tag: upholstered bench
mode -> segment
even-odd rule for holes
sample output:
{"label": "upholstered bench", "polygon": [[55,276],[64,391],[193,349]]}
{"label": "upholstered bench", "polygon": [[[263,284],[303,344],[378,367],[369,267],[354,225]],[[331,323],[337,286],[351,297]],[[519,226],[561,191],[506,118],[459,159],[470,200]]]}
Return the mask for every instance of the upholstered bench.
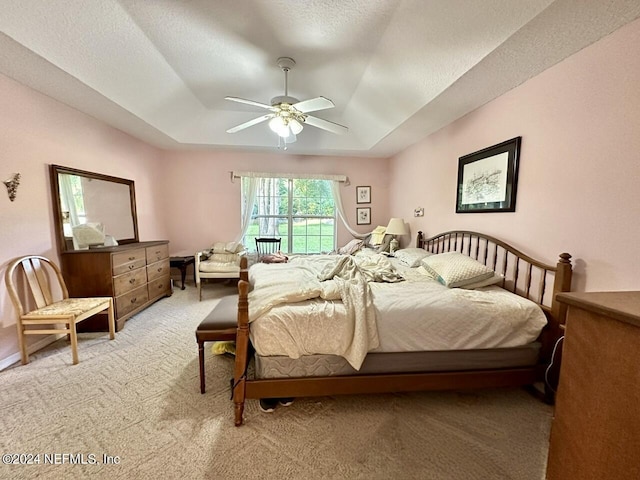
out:
{"label": "upholstered bench", "polygon": [[205,393],[204,352],[204,342],[215,341],[236,341],[238,295],[230,295],[222,298],[210,313],[202,321],[196,329],[196,338],[198,345],[201,394]]}

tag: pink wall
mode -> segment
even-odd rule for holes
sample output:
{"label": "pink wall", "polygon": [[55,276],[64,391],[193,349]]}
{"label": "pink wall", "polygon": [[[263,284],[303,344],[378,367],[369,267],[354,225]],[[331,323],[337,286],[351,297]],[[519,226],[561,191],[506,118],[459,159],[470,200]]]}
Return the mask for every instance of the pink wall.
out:
{"label": "pink wall", "polygon": [[[21,173],[21,182],[14,202],[10,202],[1,184],[0,199],[0,362],[18,352],[14,310],[4,284],[4,272],[10,259],[27,254],[40,254],[54,259],[59,263],[56,246],[48,168],[48,164],[57,164],[135,180],[140,236],[142,240],[166,238],[165,218],[157,207],[161,192],[153,186],[159,181],[161,173],[156,167],[159,151],[127,135],[0,75],[0,179],[5,180],[16,172]],[[28,340],[38,341],[39,337],[34,337]]]}
{"label": "pink wall", "polygon": [[[418,229],[430,234],[450,229],[472,229],[499,236],[534,256],[554,263],[559,252],[568,251],[573,255],[576,267],[575,290],[640,290],[640,262],[635,243],[640,234],[640,160],[640,59],[629,46],[640,45],[640,19],[395,156],[392,160],[341,157],[301,157],[293,155],[198,151],[160,151],[0,75],[0,180],[18,171],[23,175],[15,203],[0,191],[0,279],[10,258],[32,252],[57,259],[47,165],[53,163],[135,180],[141,240],[169,239],[172,253],[192,253],[216,241],[234,238],[240,226],[240,186],[229,181],[230,170],[339,174],[348,175],[352,184],[342,188],[344,204],[354,228],[363,232],[388,221],[391,213],[410,221],[413,239]],[[455,215],[457,159],[463,155],[516,136],[523,137],[516,213]],[[0,364],[16,355],[15,315],[2,280],[0,284]],[[372,186],[372,227],[355,226],[355,186]],[[340,226],[338,244],[344,244],[352,237]],[[425,207],[424,218],[412,218],[414,207]]]}
{"label": "pink wall", "polygon": [[[425,217],[410,219],[413,233],[421,229],[428,235],[452,229],[467,229],[488,233],[502,238],[535,257],[555,263],[558,254],[565,251],[573,255],[575,268],[574,289],[587,291],[640,289],[640,257],[637,244],[640,235],[640,57],[634,49],[640,44],[640,20],[636,20],[515,89],[435,133],[392,159],[390,209],[392,214],[408,217],[415,206],[425,206]],[[455,214],[458,157],[516,136],[523,136],[516,213]]]}
{"label": "pink wall", "polygon": [[[388,221],[389,160],[334,157],[299,157],[290,155],[194,151],[163,152],[0,75],[0,152],[0,179],[6,179],[16,172],[21,173],[22,179],[15,202],[10,202],[5,193],[0,193],[0,368],[18,359],[15,313],[4,284],[4,272],[9,261],[18,256],[30,253],[43,255],[59,261],[55,240],[48,165],[56,164],[135,180],[140,240],[169,239],[172,253],[191,253],[209,246],[213,241],[234,239],[240,224],[240,183],[230,183],[229,170],[340,174],[349,176],[352,185],[342,187],[344,203],[354,228],[362,233]],[[357,185],[372,185],[372,226],[355,226],[355,189]],[[352,236],[339,224],[339,243],[346,243]],[[32,337],[29,343],[39,341],[40,337]]]}
{"label": "pink wall", "polygon": [[[164,185],[163,204],[169,230],[170,247],[172,252],[190,254],[210,246],[213,242],[234,240],[241,228],[240,181],[230,182],[230,170],[287,173],[343,174],[349,177],[350,185],[340,188],[344,207],[349,217],[350,227],[359,232],[369,232],[377,225],[388,224],[389,165],[387,159],[336,157],[297,156],[280,153],[266,154],[213,151],[167,151],[163,156]],[[370,205],[359,205],[371,207],[372,226],[357,226],[355,221],[356,201],[355,189],[359,184],[372,186],[372,201]],[[338,221],[338,245],[346,244],[353,237]]]}

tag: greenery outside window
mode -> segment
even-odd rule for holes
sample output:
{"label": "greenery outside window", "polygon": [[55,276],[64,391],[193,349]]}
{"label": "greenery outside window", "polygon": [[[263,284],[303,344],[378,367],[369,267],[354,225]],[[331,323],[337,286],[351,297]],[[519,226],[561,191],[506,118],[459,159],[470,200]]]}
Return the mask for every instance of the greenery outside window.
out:
{"label": "greenery outside window", "polygon": [[[256,196],[249,226],[242,243],[250,250],[255,250],[255,237],[264,237],[281,238],[281,250],[286,253],[305,254],[315,254],[334,250],[336,243],[336,212],[330,180],[297,178],[258,178]],[[243,181],[243,196],[246,196],[246,187]]]}

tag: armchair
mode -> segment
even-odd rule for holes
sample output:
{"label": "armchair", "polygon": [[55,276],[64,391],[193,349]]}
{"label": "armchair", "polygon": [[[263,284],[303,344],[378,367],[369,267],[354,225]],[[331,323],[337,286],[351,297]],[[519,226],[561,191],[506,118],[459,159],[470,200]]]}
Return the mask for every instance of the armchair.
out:
{"label": "armchair", "polygon": [[216,278],[227,279],[231,279],[240,278],[240,261],[242,257],[246,252],[242,244],[235,242],[217,242],[209,249],[200,251],[195,254],[195,274],[199,300],[202,299],[201,289],[202,279]]}

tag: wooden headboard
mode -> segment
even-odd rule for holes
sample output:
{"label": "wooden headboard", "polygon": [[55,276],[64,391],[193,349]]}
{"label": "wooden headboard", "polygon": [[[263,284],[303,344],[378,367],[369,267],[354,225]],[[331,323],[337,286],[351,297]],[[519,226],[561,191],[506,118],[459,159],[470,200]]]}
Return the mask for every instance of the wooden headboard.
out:
{"label": "wooden headboard", "polygon": [[502,287],[518,295],[537,303],[543,310],[549,321],[546,333],[553,338],[559,337],[566,315],[566,306],[554,300],[557,293],[570,291],[572,274],[571,255],[567,253],[561,253],[556,266],[549,265],[530,257],[504,242],[488,235],[471,231],[453,231],[445,232],[425,239],[421,231],[418,233],[416,246],[433,253],[458,252],[471,257],[487,266],[503,276]]}

